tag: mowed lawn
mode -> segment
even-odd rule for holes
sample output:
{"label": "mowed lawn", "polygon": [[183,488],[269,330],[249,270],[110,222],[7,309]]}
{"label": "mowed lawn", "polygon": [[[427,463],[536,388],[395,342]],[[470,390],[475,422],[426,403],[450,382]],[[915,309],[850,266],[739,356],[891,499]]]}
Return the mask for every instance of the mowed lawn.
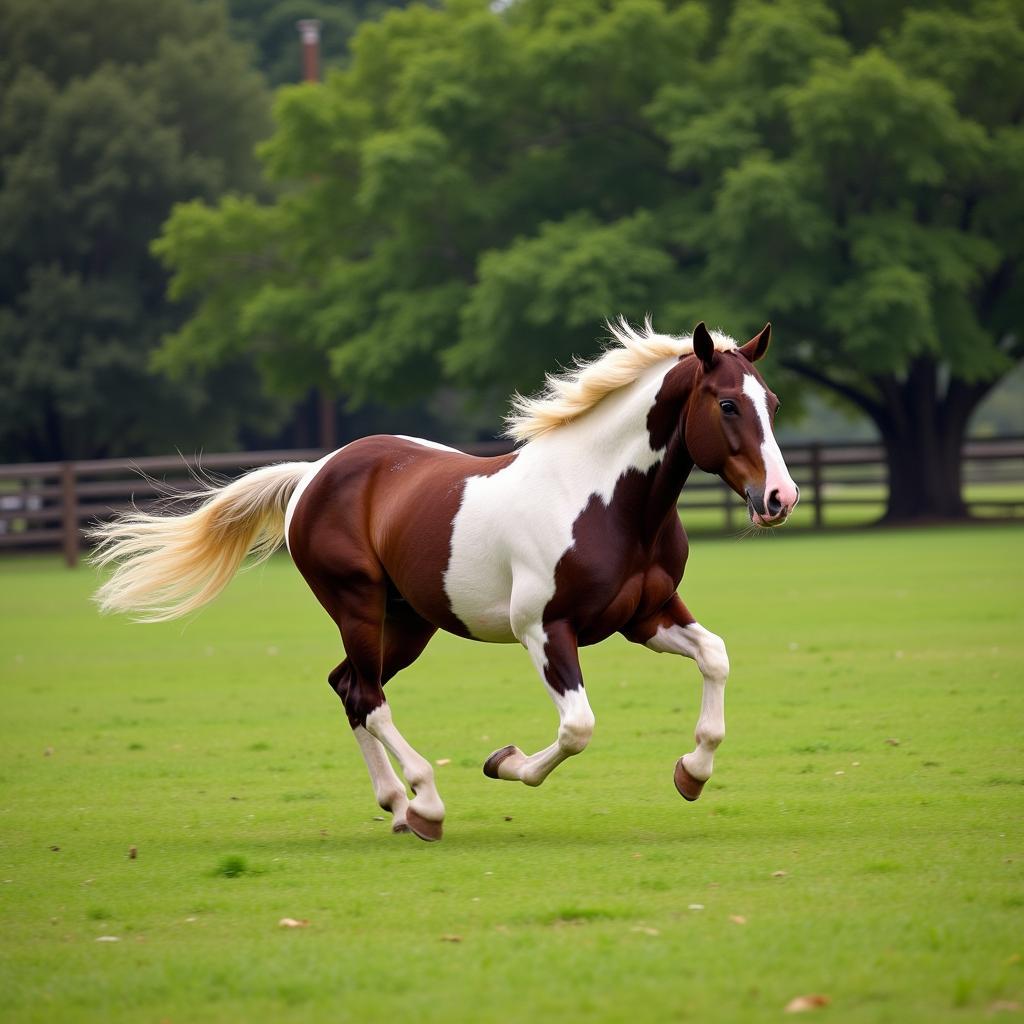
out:
{"label": "mowed lawn", "polygon": [[[700,683],[693,663],[612,640],[582,655],[598,726],[591,747],[536,790],[484,778],[479,767],[494,748],[512,742],[532,751],[552,741],[557,719],[522,650],[437,637],[422,660],[388,686],[397,724],[435,768],[449,814],[442,844],[391,835],[326,674],[341,657],[335,631],[285,557],[238,578],[218,602],[188,622],[149,627],[98,617],[89,602],[93,571],[67,571],[51,556],[0,560],[0,1019],[7,1021],[329,1022],[778,1021],[794,996],[827,995],[820,1020],[920,1022],[1011,1019],[1024,1001],[1024,528],[989,528],[695,540],[683,593],[691,609],[729,644],[728,736],[701,801],[687,805],[671,784],[675,758],[691,748]],[[280,928],[286,916],[309,926]]]}

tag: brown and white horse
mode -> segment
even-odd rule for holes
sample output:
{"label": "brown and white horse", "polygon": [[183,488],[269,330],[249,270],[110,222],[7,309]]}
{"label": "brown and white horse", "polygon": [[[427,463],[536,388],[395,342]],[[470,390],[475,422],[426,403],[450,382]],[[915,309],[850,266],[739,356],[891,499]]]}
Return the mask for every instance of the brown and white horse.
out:
{"label": "brown and white horse", "polygon": [[314,463],[290,463],[258,469],[221,488],[204,491],[199,506],[183,516],[132,513],[97,529],[97,562],[118,566],[97,596],[104,610],[133,611],[149,622],[173,618],[212,600],[248,556],[266,557],[284,540],[297,567],[340,630],[346,658],[329,674],[365,758],[379,805],[393,814],[393,829],[439,840],[445,811],[429,762],[408,744],[394,723],[383,685],[417,658],[438,629],[481,641],[523,644],[555,703],[560,721],[555,743],[532,755],[510,745],[493,752],[483,766],[486,776],[538,786],[558,764],[586,747],[595,724],[580,670],[577,650],[617,632],[654,650],[694,658],[705,684],[694,750],[678,759],[673,779],[682,796],[695,801],[712,772],[714,752],[724,737],[724,689],[730,665],[723,641],[698,623],[677,594],[689,548],[677,511],[677,499],[693,465],[720,476],[746,500],[752,523],[767,528],[785,523],[799,497],[771,430],[777,401],[753,365],[769,347],[769,325],[743,347],[699,324],[690,338],[633,330],[623,320],[611,328],[615,342],[601,357],[549,382],[540,397],[515,399],[508,433],[521,443],[511,454],[480,459],[428,441],[395,436],[364,437]]}

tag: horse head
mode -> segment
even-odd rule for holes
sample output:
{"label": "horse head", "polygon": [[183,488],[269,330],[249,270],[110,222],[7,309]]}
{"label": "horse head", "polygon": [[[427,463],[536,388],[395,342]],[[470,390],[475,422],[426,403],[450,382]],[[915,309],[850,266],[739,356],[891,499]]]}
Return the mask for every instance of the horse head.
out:
{"label": "horse head", "polygon": [[785,522],[799,500],[799,489],[791,477],[773,433],[773,420],[780,401],[768,388],[754,365],[767,352],[770,336],[770,323],[745,345],[718,352],[713,339],[702,321],[693,331],[693,352],[698,362],[693,390],[686,410],[685,441],[694,463],[706,472],[718,475],[746,501],[751,522],[760,527],[775,527]]}

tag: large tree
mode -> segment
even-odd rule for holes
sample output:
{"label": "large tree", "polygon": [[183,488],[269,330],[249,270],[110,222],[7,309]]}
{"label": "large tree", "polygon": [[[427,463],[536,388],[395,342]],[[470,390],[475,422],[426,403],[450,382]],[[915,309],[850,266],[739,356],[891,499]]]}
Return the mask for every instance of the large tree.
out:
{"label": "large tree", "polygon": [[891,518],[962,514],[958,453],[971,410],[1021,353],[1024,129],[1024,7],[1019,0],[871,5],[815,0],[668,3],[657,0],[522,0],[506,6],[455,0],[442,10],[413,7],[361,28],[350,67],[321,86],[281,90],[276,107],[277,132],[262,152],[269,173],[287,186],[273,206],[234,198],[214,207],[193,203],[175,211],[157,248],[174,273],[174,293],[201,299],[198,315],[170,340],[161,358],[171,369],[216,364],[240,351],[256,352],[268,381],[282,390],[325,380],[355,401],[380,394],[398,400],[452,381],[490,396],[533,385],[553,364],[594,348],[601,317],[655,311],[662,328],[681,330],[703,317],[740,336],[770,317],[779,329],[778,353],[791,372],[853,402],[877,423],[889,453]]}
{"label": "large tree", "polygon": [[258,396],[256,376],[242,355],[199,380],[193,372],[173,384],[151,371],[149,363],[160,338],[179,324],[183,314],[166,300],[167,274],[148,249],[175,202],[200,197],[211,200],[229,189],[257,190],[259,177],[253,147],[269,129],[269,101],[259,76],[250,69],[248,50],[230,39],[223,9],[182,0],[120,0],[115,9],[100,0],[3,0],[0,11],[0,283],[0,459],[54,459],[233,443],[240,423],[267,413],[268,402]]}

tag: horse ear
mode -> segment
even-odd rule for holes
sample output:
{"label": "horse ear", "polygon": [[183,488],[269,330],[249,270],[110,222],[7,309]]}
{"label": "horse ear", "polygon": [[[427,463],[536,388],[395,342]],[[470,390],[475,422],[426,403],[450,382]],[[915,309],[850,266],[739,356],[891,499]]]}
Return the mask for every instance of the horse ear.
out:
{"label": "horse ear", "polygon": [[705,370],[710,370],[715,356],[715,343],[702,320],[695,327],[692,336],[694,353],[703,365]]}
{"label": "horse ear", "polygon": [[747,358],[752,363],[757,361],[763,357],[768,350],[771,332],[771,325],[769,321],[765,326],[760,333],[739,349],[739,352]]}

